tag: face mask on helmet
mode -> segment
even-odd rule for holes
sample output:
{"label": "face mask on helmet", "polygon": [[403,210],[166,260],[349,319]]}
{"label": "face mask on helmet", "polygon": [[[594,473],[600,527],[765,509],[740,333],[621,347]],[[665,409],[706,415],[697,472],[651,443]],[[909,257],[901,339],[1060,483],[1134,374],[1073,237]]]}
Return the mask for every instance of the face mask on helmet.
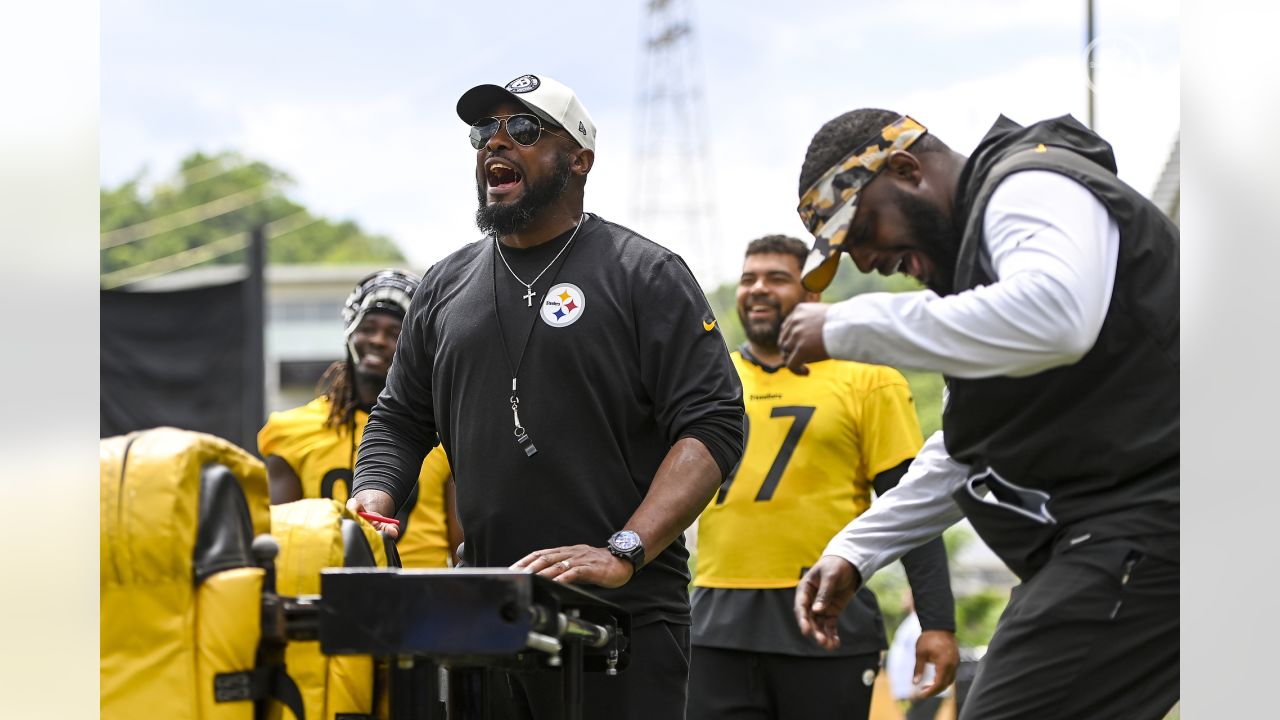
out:
{"label": "face mask on helmet", "polygon": [[398,270],[381,270],[362,279],[345,301],[342,312],[346,342],[352,361],[358,363],[360,358],[352,338],[356,329],[367,313],[374,310],[388,312],[403,320],[407,313],[414,293],[420,281],[417,276]]}

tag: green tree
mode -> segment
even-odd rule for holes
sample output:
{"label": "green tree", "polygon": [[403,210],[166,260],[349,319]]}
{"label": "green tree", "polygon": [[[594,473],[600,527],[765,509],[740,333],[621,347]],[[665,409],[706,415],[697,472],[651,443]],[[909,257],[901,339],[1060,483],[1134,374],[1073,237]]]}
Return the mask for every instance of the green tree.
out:
{"label": "green tree", "polygon": [[[975,592],[956,596],[955,601],[957,642],[962,647],[976,647],[988,645],[995,629],[996,624],[1008,601],[1008,594],[1003,589],[987,588]],[[909,587],[901,563],[893,563],[872,576],[867,585],[877,596],[890,640],[897,627],[906,616],[905,600]],[[963,526],[953,526],[943,533],[949,565],[954,572],[956,559],[960,550],[977,539],[972,532]]]}
{"label": "green tree", "polygon": [[404,263],[404,256],[394,242],[385,236],[368,234],[352,221],[335,221],[315,216],[286,195],[295,183],[286,172],[259,161],[248,160],[232,151],[209,155],[196,151],[182,160],[177,175],[143,192],[144,172],[113,188],[105,187],[100,190],[101,271],[104,275],[200,248],[232,248],[203,262],[233,264],[244,262],[244,251],[229,241],[259,226],[267,227],[267,259],[274,263]]}

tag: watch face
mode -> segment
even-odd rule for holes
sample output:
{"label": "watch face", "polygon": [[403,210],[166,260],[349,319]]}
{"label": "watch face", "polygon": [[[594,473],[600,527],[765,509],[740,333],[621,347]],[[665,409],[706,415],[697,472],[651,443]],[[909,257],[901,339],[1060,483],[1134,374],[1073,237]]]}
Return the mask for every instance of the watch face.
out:
{"label": "watch face", "polygon": [[634,549],[639,546],[639,536],[635,533],[631,531],[623,531],[616,534],[612,540],[612,544],[617,548],[623,551],[629,551]]}

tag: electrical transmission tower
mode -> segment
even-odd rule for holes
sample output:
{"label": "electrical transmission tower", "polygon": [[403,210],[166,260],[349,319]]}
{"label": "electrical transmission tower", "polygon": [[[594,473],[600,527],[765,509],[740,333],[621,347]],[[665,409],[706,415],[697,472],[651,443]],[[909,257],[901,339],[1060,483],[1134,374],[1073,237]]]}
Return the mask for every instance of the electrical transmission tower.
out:
{"label": "electrical transmission tower", "polygon": [[642,25],[642,46],[632,198],[632,212],[638,231],[681,255],[704,287],[713,287],[725,273],[718,271],[719,240],[708,146],[708,123],[700,80],[702,73],[690,9],[690,0],[645,0],[645,19]]}

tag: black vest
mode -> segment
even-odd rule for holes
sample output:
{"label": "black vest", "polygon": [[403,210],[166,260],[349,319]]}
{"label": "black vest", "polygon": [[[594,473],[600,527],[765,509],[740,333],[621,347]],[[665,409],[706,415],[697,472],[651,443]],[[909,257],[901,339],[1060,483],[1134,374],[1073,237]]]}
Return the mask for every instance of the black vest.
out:
{"label": "black vest", "polygon": [[[992,194],[1003,179],[1018,171],[1045,170],[1063,174],[1089,189],[1106,208],[1119,227],[1119,254],[1111,300],[1097,342],[1080,361],[1025,377],[947,378],[950,397],[944,413],[945,442],[949,455],[979,471],[989,468],[1014,485],[1046,493],[1047,511],[1060,531],[1041,533],[1034,543],[1049,544],[1068,527],[1076,537],[1085,530],[1104,536],[1161,536],[1163,555],[1176,555],[1179,505],[1179,229],[1159,209],[1117,178],[1109,145],[1070,117],[1057,119],[1022,128],[1002,117],[968,162],[957,189],[957,217],[965,219],[955,278],[957,292],[994,282],[983,239],[983,218]],[[968,513],[980,535],[982,520]]]}

